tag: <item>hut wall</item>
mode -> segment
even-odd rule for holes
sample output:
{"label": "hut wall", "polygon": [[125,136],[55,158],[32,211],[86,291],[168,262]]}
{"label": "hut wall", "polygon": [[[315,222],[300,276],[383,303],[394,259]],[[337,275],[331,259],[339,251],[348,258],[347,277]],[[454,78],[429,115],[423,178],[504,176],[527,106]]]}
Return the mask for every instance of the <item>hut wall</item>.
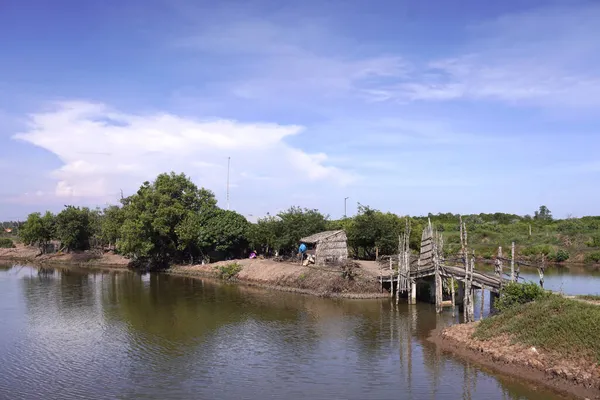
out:
{"label": "hut wall", "polygon": [[319,264],[324,264],[329,261],[343,261],[348,258],[347,239],[345,232],[344,231],[318,242],[316,250],[316,262]]}

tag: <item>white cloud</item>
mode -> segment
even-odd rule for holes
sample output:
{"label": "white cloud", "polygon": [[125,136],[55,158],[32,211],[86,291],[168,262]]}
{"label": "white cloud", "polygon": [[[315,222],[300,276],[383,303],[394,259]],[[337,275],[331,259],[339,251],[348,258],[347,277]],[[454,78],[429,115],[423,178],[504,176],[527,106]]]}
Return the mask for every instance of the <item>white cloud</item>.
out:
{"label": "white cloud", "polygon": [[199,121],[170,114],[139,115],[122,113],[102,104],[86,102],[59,103],[52,111],[30,115],[29,130],[15,135],[16,139],[28,142],[54,153],[65,164],[51,174],[56,180],[55,197],[87,197],[97,199],[114,200],[121,189],[128,192],[136,189],[142,181],[154,178],[158,173],[171,171],[184,172],[193,177],[198,184],[212,189],[224,187],[226,174],[227,156],[232,158],[231,187],[253,185],[260,177],[269,176],[272,187],[295,186],[299,183],[323,181],[341,185],[348,184],[354,179],[352,175],[327,163],[327,155],[320,153],[311,155],[284,142],[287,137],[300,134],[303,128],[299,126],[262,123],[244,123],[228,120]]}

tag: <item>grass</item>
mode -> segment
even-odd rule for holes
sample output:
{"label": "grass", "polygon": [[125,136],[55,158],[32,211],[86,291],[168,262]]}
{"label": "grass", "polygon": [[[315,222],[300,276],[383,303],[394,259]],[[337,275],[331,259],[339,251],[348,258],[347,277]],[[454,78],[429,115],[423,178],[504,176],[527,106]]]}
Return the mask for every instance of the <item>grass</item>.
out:
{"label": "grass", "polygon": [[483,340],[489,340],[506,333],[517,342],[529,346],[534,346],[565,357],[577,355],[592,359],[600,364],[600,307],[555,295],[548,295],[536,301],[512,307],[500,314],[490,318],[482,320],[475,330],[474,337]]}
{"label": "grass", "polygon": [[236,263],[232,263],[226,265],[218,266],[214,267],[218,270],[218,274],[220,279],[229,280],[233,278],[242,270],[242,266]]}
{"label": "grass", "polygon": [[11,238],[0,238],[0,248],[15,248],[15,246]]}
{"label": "grass", "polygon": [[600,301],[600,295],[577,295],[576,298],[585,300],[596,301]]}

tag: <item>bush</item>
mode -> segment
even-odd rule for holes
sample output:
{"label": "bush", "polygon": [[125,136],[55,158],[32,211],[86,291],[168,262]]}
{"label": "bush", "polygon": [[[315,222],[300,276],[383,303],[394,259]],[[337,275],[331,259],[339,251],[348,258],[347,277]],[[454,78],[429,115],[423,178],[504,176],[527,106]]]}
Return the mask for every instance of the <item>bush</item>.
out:
{"label": "bush", "polygon": [[0,248],[15,248],[15,246],[13,242],[10,238],[0,238]]}
{"label": "bush", "polygon": [[592,237],[586,243],[587,246],[590,247],[600,247],[600,235],[596,235]]}
{"label": "bush", "polygon": [[226,265],[215,267],[218,271],[219,278],[225,280],[229,280],[233,278],[242,270],[242,266],[236,263],[232,263]]}
{"label": "bush", "polygon": [[501,288],[500,297],[496,300],[495,305],[496,309],[501,313],[514,306],[531,302],[541,298],[547,295],[543,288],[534,283],[529,283],[521,284],[512,282]]}
{"label": "bush", "polygon": [[520,250],[520,254],[524,256],[536,256],[542,254],[543,254],[547,256],[552,252],[552,249],[550,245],[535,245],[537,246],[532,246],[523,248]]}
{"label": "bush", "polygon": [[585,260],[585,262],[600,262],[600,252],[594,252],[586,255]]}
{"label": "bush", "polygon": [[569,254],[566,250],[560,249],[555,253],[551,253],[548,257],[549,260],[555,262],[563,262],[569,259],[570,255]]}

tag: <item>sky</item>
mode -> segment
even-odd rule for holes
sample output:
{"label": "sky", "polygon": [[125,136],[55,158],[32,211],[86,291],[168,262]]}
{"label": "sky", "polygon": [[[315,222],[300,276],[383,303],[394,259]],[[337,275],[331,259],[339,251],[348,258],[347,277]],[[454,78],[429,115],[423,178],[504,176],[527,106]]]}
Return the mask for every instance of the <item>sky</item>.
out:
{"label": "sky", "polygon": [[599,215],[600,184],[600,1],[506,0],[498,3],[475,0],[287,1],[101,0],[1,0],[0,13],[0,220],[22,219],[32,211],[57,211],[67,204],[95,207],[118,203],[120,196],[133,194],[142,183],[165,171],[185,172],[197,185],[213,190],[221,207],[226,208],[229,157],[229,207],[251,219],[295,206],[317,208],[334,218],[343,216],[346,197],[347,215],[354,215],[359,204],[400,214],[505,212],[530,215],[543,203],[558,217]]}

